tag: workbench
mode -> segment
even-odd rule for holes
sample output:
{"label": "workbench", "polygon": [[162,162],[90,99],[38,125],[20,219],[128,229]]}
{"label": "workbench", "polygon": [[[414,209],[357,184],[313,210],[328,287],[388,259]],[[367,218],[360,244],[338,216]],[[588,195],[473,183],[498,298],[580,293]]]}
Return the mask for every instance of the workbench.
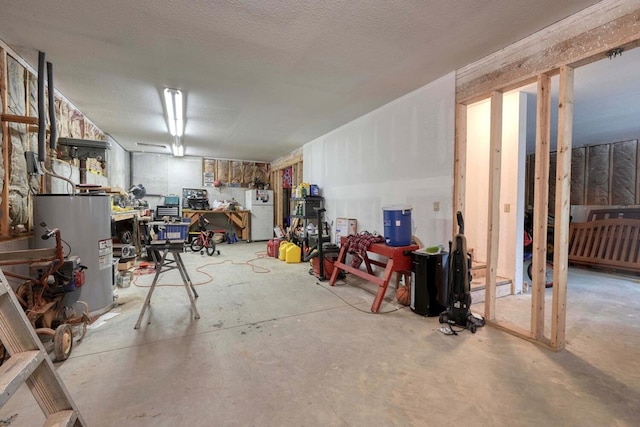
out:
{"label": "workbench", "polygon": [[[341,249],[338,258],[334,264],[334,268],[330,280],[330,285],[334,286],[340,270],[356,275],[379,286],[370,311],[376,314],[379,310],[393,273],[400,275],[404,275],[406,284],[410,282],[412,263],[411,256],[411,252],[420,249],[418,245],[401,246],[399,247],[389,246],[384,243],[372,243],[367,250],[363,259],[364,263],[366,267],[366,271],[345,264],[345,259],[347,254],[346,237],[341,237]],[[381,277],[376,276],[373,271],[372,265],[383,267],[384,271]],[[369,258],[368,253],[375,254],[386,259],[386,261],[381,261]]]}
{"label": "workbench", "polygon": [[204,210],[182,209],[182,217],[190,219],[190,227],[196,223],[200,215],[211,216],[220,216],[222,215],[226,217],[229,223],[233,224],[238,239],[249,241],[250,239],[250,210]]}

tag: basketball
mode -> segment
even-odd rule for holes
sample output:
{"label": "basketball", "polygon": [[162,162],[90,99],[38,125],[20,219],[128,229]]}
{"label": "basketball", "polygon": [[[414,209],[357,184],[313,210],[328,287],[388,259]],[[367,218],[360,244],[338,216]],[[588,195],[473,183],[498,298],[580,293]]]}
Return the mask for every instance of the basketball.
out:
{"label": "basketball", "polygon": [[411,293],[410,286],[402,286],[397,289],[396,294],[397,301],[401,304],[406,306],[410,305],[411,299]]}

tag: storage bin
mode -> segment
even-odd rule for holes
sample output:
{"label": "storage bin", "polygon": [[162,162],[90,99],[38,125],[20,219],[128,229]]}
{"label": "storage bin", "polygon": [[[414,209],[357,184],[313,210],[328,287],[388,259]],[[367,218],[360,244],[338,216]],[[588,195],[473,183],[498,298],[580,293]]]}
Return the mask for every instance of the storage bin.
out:
{"label": "storage bin", "polygon": [[174,224],[167,224],[158,226],[157,240],[186,240],[188,235],[189,223],[176,223]]}

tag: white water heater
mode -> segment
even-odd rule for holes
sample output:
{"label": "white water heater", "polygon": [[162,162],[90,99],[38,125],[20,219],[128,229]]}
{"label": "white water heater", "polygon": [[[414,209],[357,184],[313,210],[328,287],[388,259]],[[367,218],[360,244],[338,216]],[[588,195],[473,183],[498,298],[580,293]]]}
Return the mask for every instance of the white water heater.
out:
{"label": "white water heater", "polygon": [[88,303],[90,315],[102,314],[113,307],[113,256],[111,230],[111,204],[109,195],[99,194],[79,194],[75,195],[65,194],[43,194],[34,196],[34,236],[36,248],[50,248],[54,239],[44,240],[40,238],[48,229],[60,228],[61,237],[71,248],[64,247],[64,255],[76,255],[80,257],[82,265],[86,266],[85,275],[85,283],[79,290],[78,300]]}

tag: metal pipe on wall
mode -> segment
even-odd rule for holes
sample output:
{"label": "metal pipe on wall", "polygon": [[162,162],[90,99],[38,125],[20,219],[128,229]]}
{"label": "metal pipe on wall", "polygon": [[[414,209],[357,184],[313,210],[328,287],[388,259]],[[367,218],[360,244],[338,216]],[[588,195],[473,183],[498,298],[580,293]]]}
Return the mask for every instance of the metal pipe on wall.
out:
{"label": "metal pipe on wall", "polygon": [[51,62],[46,62],[47,68],[48,92],[49,119],[50,125],[50,149],[55,151],[57,142],[57,125],[55,111],[55,99],[53,77],[53,66]]}
{"label": "metal pipe on wall", "polygon": [[46,157],[45,155],[46,135],[45,101],[44,96],[44,85],[45,63],[45,53],[39,50],[38,59],[38,74],[37,78],[38,84],[38,158],[39,162],[44,162]]}

